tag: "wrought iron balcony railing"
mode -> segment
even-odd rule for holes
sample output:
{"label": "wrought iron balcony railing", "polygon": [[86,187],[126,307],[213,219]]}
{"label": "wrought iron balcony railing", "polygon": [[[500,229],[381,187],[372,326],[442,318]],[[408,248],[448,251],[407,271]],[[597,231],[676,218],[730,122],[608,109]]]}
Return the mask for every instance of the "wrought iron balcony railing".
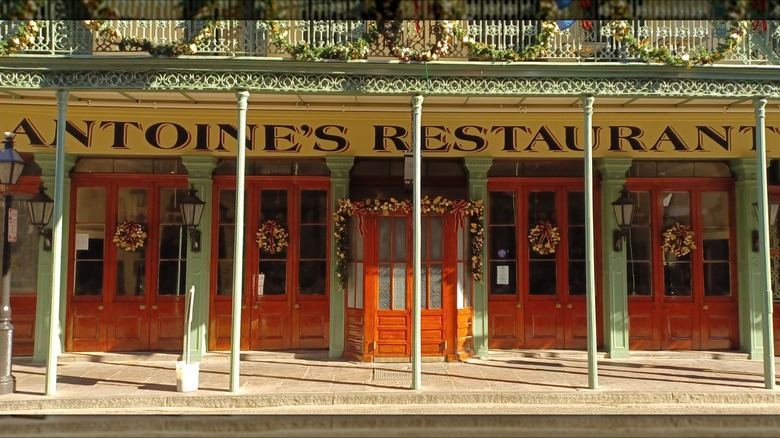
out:
{"label": "wrought iron balcony railing", "polygon": [[[133,56],[176,55],[295,58],[290,48],[295,46],[315,48],[365,45],[361,58],[379,61],[399,58],[399,46],[411,51],[424,52],[442,41],[440,21],[398,21],[391,31],[376,32],[377,21],[315,21],[293,20],[276,22],[233,20],[206,21],[188,20],[113,20],[102,22],[103,29],[111,29],[111,37],[89,28],[80,20],[41,20],[35,22],[34,31],[16,51],[6,50],[10,56],[27,55],[70,55],[99,57],[121,54]],[[762,20],[743,22],[744,33],[734,40],[734,22],[703,20],[635,20],[623,22],[634,41],[640,41],[644,50],[664,50],[671,55],[685,58],[703,53],[717,53],[732,38],[734,43],[719,61],[743,64],[780,64],[780,21]],[[544,50],[529,59],[559,62],[568,61],[630,62],[644,59],[628,49],[627,39],[616,36],[614,22],[590,20],[558,21],[559,31],[550,34],[544,43]],[[495,54],[504,51],[520,51],[539,43],[539,36],[544,30],[544,22],[528,20],[474,20],[450,22],[461,30],[470,44],[463,44],[463,38],[450,40],[445,54],[431,59],[439,61],[492,60],[486,56],[479,57],[473,49],[477,43]],[[0,21],[0,41],[18,40],[19,21]],[[197,44],[190,46],[195,50],[152,51],[149,47],[167,47],[184,44],[188,46],[194,37]],[[135,46],[121,43],[123,38],[139,42]],[[367,38],[373,29],[375,38]]]}

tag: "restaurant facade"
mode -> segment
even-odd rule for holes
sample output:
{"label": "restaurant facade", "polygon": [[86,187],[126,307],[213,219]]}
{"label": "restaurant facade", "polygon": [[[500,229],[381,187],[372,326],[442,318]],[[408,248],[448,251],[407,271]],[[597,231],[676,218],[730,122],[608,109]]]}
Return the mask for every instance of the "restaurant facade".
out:
{"label": "restaurant facade", "polygon": [[[767,149],[769,198],[780,200],[780,170],[773,159],[780,156],[780,84],[769,56],[757,65],[733,59],[717,65],[684,67],[629,59],[595,62],[552,55],[530,62],[489,62],[464,56],[418,63],[384,59],[353,61],[302,61],[285,57],[192,55],[169,58],[95,53],[87,57],[38,55],[33,52],[0,57],[0,117],[29,166],[13,193],[19,216],[17,241],[12,244],[12,295],[15,355],[47,356],[50,320],[60,325],[62,352],[165,352],[182,350],[186,290],[196,289],[190,349],[195,356],[229,350],[235,321],[240,324],[240,350],[328,350],[331,356],[363,361],[404,361],[412,356],[413,251],[414,235],[409,157],[415,142],[413,114],[420,110],[421,188],[421,353],[428,360],[454,360],[487,355],[491,349],[585,349],[588,336],[587,294],[588,238],[594,242],[597,345],[611,357],[627,357],[631,351],[742,351],[757,359],[763,352],[761,319],[764,287],[759,271],[757,150]],[[24,213],[23,200],[42,184],[54,195],[57,147],[65,147],[61,257],[57,260]],[[206,205],[195,234],[184,225],[180,203],[195,193]],[[591,145],[593,161],[593,235],[586,218],[586,150]],[[773,296],[777,307],[780,249],[776,227],[770,224]],[[632,221],[619,227],[612,207],[625,191],[635,206]],[[51,317],[53,265],[61,267],[60,314]],[[237,289],[241,318],[233,316]]]}

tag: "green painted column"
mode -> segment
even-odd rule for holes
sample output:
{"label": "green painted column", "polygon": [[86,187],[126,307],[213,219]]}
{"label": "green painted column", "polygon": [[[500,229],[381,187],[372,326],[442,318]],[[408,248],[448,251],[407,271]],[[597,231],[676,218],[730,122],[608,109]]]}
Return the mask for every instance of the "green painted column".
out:
{"label": "green painted column", "polygon": [[602,295],[603,304],[604,344],[607,357],[612,358],[624,358],[629,356],[629,323],[626,284],[627,267],[626,251],[615,252],[613,248],[612,235],[614,230],[618,229],[611,202],[618,198],[625,183],[626,172],[630,167],[632,162],[631,158],[599,158],[594,161],[601,178],[601,231],[603,288]]}
{"label": "green painted column", "polygon": [[188,172],[188,182],[196,188],[198,197],[205,202],[205,208],[198,228],[201,233],[201,252],[192,252],[189,241],[187,245],[186,288],[189,289],[191,285],[195,285],[195,292],[193,308],[193,319],[189,339],[190,356],[193,361],[197,362],[201,361],[207,349],[207,335],[209,316],[210,270],[210,262],[212,235],[212,213],[214,211],[212,191],[213,185],[212,175],[218,161],[216,157],[185,157],[181,159]]}
{"label": "green painted column", "polygon": [[763,351],[763,333],[762,329],[763,289],[762,273],[760,267],[760,253],[752,251],[752,233],[758,229],[757,219],[754,211],[753,203],[757,201],[757,160],[753,158],[731,159],[729,163],[732,173],[736,177],[735,188],[735,216],[737,233],[736,240],[736,257],[738,268],[738,284],[737,297],[739,309],[739,330],[740,350],[747,353],[750,359],[758,360],[762,359]]}
{"label": "green painted column", "polygon": [[[484,273],[482,282],[474,282],[474,300],[473,305],[474,315],[473,334],[475,355],[480,357],[487,358],[489,354],[488,347],[488,301],[486,280],[487,282],[487,263],[483,264]],[[488,206],[487,173],[493,162],[493,158],[465,158],[464,163],[468,172],[469,184],[469,199],[474,200],[483,200],[486,220],[483,224],[487,234],[487,216]],[[487,260],[487,244],[483,248],[481,256],[483,260]],[[485,238],[487,243],[487,235]]]}
{"label": "green painted column", "polygon": [[[345,310],[346,302],[344,293],[335,275],[331,275],[330,283],[329,358],[338,358],[343,354],[345,339]],[[331,173],[331,211],[335,212],[338,208],[339,199],[347,199],[349,195],[349,175],[354,162],[354,157],[326,157],[326,163]],[[335,236],[335,232],[330,232],[330,239],[331,251],[330,255],[331,273],[336,265],[337,256]]]}
{"label": "green painted column", "polygon": [[[43,251],[43,240],[39,239],[35,326],[33,359],[34,363],[45,363],[48,355],[49,341],[50,312],[52,296],[52,275],[54,263],[52,251]],[[37,153],[34,160],[41,167],[41,177],[47,193],[50,197],[54,196],[55,171],[56,155],[51,153]],[[63,215],[63,229],[65,233],[69,230],[70,208],[70,181],[69,174],[76,161],[76,157],[72,155],[65,155],[65,165]],[[66,324],[66,308],[67,282],[61,282],[60,295],[60,302],[64,304],[59,307],[59,315],[60,327],[64,328]],[[62,274],[68,273],[67,261],[69,257],[65,256],[59,261]],[[66,233],[62,245],[62,254],[67,255],[69,240]],[[60,333],[59,352],[64,351],[64,333]]]}

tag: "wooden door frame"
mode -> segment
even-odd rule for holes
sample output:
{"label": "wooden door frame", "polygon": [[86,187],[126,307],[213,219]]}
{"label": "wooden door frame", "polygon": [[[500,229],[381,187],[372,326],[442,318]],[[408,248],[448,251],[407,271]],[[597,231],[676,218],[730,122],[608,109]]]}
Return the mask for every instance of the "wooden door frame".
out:
{"label": "wooden door frame", "polygon": [[[677,191],[690,193],[691,226],[694,232],[696,246],[699,251],[703,251],[701,207],[701,192],[722,191],[727,193],[729,202],[729,256],[732,261],[736,256],[736,233],[735,192],[732,178],[626,178],[626,189],[630,191],[650,191],[651,201],[651,210],[652,280],[654,285],[651,300],[644,297],[628,297],[630,309],[632,302],[645,302],[652,305],[653,311],[652,319],[659,324],[661,350],[673,349],[681,343],[668,339],[664,324],[666,306],[689,304],[694,314],[691,345],[681,344],[683,349],[702,350],[704,325],[701,320],[701,307],[703,302],[728,303],[738,306],[738,277],[735,263],[730,263],[730,289],[732,293],[727,297],[704,297],[704,255],[694,254],[691,258],[691,296],[677,298],[664,296],[663,250],[661,250],[663,229],[662,218],[661,193]],[[739,335],[737,326],[737,332],[732,334],[733,341],[738,345]],[[658,345],[656,341],[642,343],[653,346]]]}
{"label": "wooden door frame", "polygon": [[[269,301],[285,301],[290,320],[288,325],[290,348],[296,348],[300,343],[292,332],[296,310],[292,303],[321,301],[325,303],[326,310],[324,316],[326,320],[325,343],[328,337],[330,289],[329,291],[331,268],[326,269],[325,295],[316,295],[309,297],[297,294],[299,253],[289,254],[290,248],[299,248],[299,228],[290,224],[300,225],[300,200],[301,190],[324,190],[328,197],[326,205],[331,206],[330,178],[317,176],[295,176],[274,175],[270,176],[245,176],[245,187],[246,205],[259,207],[259,190],[286,190],[288,195],[288,252],[286,271],[287,292],[283,298],[265,296],[260,300]],[[252,292],[253,281],[252,276],[247,267],[256,265],[260,259],[259,252],[256,242],[256,224],[250,224],[248,219],[257,217],[258,211],[245,209],[244,253],[242,286],[243,290]],[[243,293],[242,307],[242,311],[241,326],[242,338],[240,342],[241,348],[249,351],[255,312],[260,312],[260,302],[255,303],[251,293]],[[236,177],[232,175],[215,175],[213,179],[212,198],[215,202],[211,209],[212,219],[212,235],[216,239],[219,232],[219,196],[221,190],[236,190]],[[211,275],[209,290],[209,331],[208,348],[214,350],[218,342],[216,330],[215,301],[230,301],[231,297],[220,298],[216,295],[217,285],[217,275]],[[218,245],[212,245],[210,267],[212,273],[216,273],[218,268]],[[327,236],[332,235],[332,223],[329,209]],[[326,255],[331,254],[331,239],[326,239]],[[331,263],[329,255],[325,260],[329,267]],[[257,309],[253,308],[255,304],[259,305]]]}
{"label": "wooden door frame", "polygon": [[[155,227],[148,226],[152,222],[159,223],[159,190],[163,188],[187,188],[187,175],[174,174],[122,174],[72,173],[71,181],[70,205],[75,206],[70,210],[69,233],[69,246],[66,295],[66,350],[73,351],[73,311],[71,303],[78,302],[93,302],[103,308],[98,318],[98,343],[102,343],[102,351],[114,351],[116,341],[111,335],[113,317],[111,313],[117,297],[115,287],[112,283],[116,278],[117,250],[113,246],[112,237],[117,225],[117,190],[124,188],[144,188],[148,190],[149,197],[147,203],[147,231],[146,252],[151,248],[159,248],[159,230]],[[106,204],[104,208],[106,213],[103,248],[103,294],[98,297],[74,297],[75,270],[76,208],[77,193],[79,188],[106,188]],[[158,254],[146,254],[145,261],[147,265],[144,286],[146,291],[154,290],[158,296],[156,281]],[[120,300],[120,302],[136,301],[146,306],[148,324],[147,331],[151,328],[151,293],[144,293],[142,300]],[[184,301],[178,296],[174,301]],[[153,344],[150,339],[147,349]]]}
{"label": "wooden door frame", "polygon": [[[585,182],[583,177],[548,177],[540,178],[518,177],[497,177],[489,179],[487,189],[488,197],[491,191],[512,191],[518,196],[518,200],[527,199],[531,191],[552,191],[565,194],[579,191],[585,193]],[[527,339],[528,302],[530,301],[529,280],[529,252],[518,250],[517,261],[518,292],[512,295],[491,295],[488,289],[488,302],[513,302],[520,306],[514,315],[521,320],[518,326],[523,333],[518,334],[516,345],[509,348],[526,348]],[[601,345],[603,340],[602,284],[602,253],[600,245],[594,245],[597,341],[597,345]],[[601,205],[600,186],[600,179],[595,179],[593,200],[594,242],[601,242],[601,220],[600,209],[595,207]],[[515,210],[516,237],[519,243],[531,226],[528,222],[525,206],[518,206]],[[555,323],[562,332],[563,342],[566,343],[569,335],[573,336],[574,323],[566,322],[569,309],[562,306],[560,313],[564,319],[563,323]],[[561,266],[568,258],[568,248],[565,231],[558,246],[563,249],[556,252],[556,265]],[[555,208],[559,224],[561,215],[565,214],[567,210],[562,207],[569,201],[562,196],[556,196]],[[568,267],[564,276],[559,278],[560,282],[555,297],[559,295],[563,289],[568,287]],[[585,296],[578,298],[566,292],[567,305],[573,296],[578,303],[586,304]],[[489,290],[491,272],[487,272],[486,280]],[[487,223],[488,232],[491,224]],[[566,330],[572,330],[567,335]]]}

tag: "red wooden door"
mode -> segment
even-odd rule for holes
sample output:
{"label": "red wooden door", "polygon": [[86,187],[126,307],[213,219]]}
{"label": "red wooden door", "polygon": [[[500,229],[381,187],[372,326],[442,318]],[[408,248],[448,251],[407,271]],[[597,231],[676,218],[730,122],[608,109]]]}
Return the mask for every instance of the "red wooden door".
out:
{"label": "red wooden door", "polygon": [[[778,223],[776,217],[775,222],[770,224],[769,242],[770,251],[771,286],[773,297],[773,328],[774,350],[776,356],[780,355],[780,235],[778,232]],[[780,203],[780,186],[770,186],[769,191],[770,202]]]}
{"label": "red wooden door", "polygon": [[[67,347],[68,351],[119,351],[176,350],[181,348],[183,329],[183,294],[185,289],[186,261],[186,237],[179,213],[177,200],[186,195],[185,180],[180,177],[144,181],[136,177],[112,176],[75,177],[73,195],[75,208],[73,212],[68,296]],[[113,241],[117,226],[125,221],[133,221],[141,224],[145,233],[142,247],[120,247]]]}
{"label": "red wooden door", "polygon": [[[585,295],[585,240],[584,197],[581,181],[558,179],[544,182],[519,179],[491,181],[488,228],[489,329],[491,348],[585,348],[587,339],[587,325]],[[560,238],[552,251],[541,248],[536,249],[528,242],[531,229],[548,221],[555,229]]]}
{"label": "red wooden door", "polygon": [[[329,328],[328,281],[329,277],[327,259],[329,240],[328,181],[321,179],[286,180],[260,178],[247,181],[247,228],[244,246],[244,269],[242,305],[242,349],[262,350],[293,349],[327,349]],[[235,196],[234,183],[228,180],[219,183],[217,190],[218,219],[215,223],[217,240],[214,250],[215,285],[212,289],[209,348],[216,350],[229,350],[232,318],[233,233],[235,228]],[[258,233],[261,229],[283,233],[286,245],[275,246],[281,235],[273,236],[262,249],[257,243]]]}
{"label": "red wooden door", "polygon": [[[636,203],[635,217],[626,246],[630,341],[632,349],[679,349],[694,350],[733,349],[738,347],[738,320],[736,294],[736,276],[733,272],[733,223],[732,194],[728,181],[697,180],[631,181],[628,186]],[[664,233],[676,224],[689,225],[693,234],[695,248],[686,254],[663,251]]]}

